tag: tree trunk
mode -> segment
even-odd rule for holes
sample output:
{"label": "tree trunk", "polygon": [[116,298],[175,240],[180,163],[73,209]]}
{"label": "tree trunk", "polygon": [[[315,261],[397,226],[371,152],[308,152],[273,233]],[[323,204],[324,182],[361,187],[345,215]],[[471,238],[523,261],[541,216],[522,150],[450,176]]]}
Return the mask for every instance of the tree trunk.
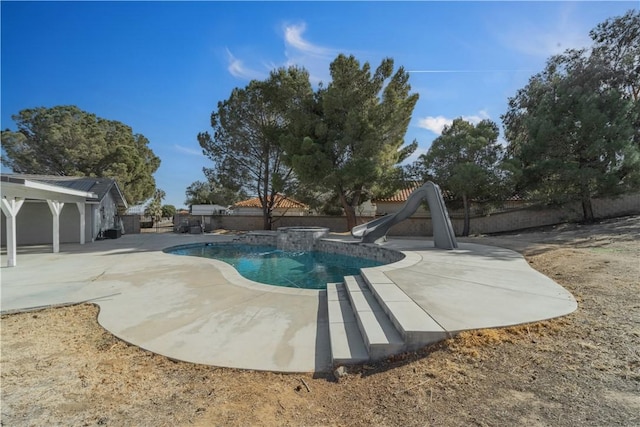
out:
{"label": "tree trunk", "polygon": [[345,211],[347,222],[348,231],[352,231],[350,230],[357,225],[357,221],[355,209],[354,207],[347,203],[345,205],[343,202],[343,207]]}
{"label": "tree trunk", "polygon": [[463,198],[464,220],[464,224],[462,234],[463,238],[469,235],[470,227],[470,208],[468,200],[467,195],[463,193],[462,198]]}
{"label": "tree trunk", "polygon": [[583,195],[582,199],[582,203],[583,217],[584,221],[590,223],[590,222],[594,222],[594,216],[592,206],[591,198],[587,196],[587,198]]}
{"label": "tree trunk", "polygon": [[271,230],[272,226],[272,201],[267,197],[265,192],[265,196],[261,197],[262,201],[263,223],[263,230]]}
{"label": "tree trunk", "polygon": [[357,221],[355,209],[348,201],[343,192],[340,192],[340,198],[343,209],[344,209],[347,222],[348,231],[351,231],[353,227],[357,226]]}
{"label": "tree trunk", "polygon": [[581,183],[581,201],[583,213],[583,220],[588,223],[592,222],[594,221],[594,217],[591,200],[591,195],[588,183],[584,177]]}
{"label": "tree trunk", "polygon": [[271,220],[270,216],[268,212],[263,211],[263,229],[266,230],[271,230]]}

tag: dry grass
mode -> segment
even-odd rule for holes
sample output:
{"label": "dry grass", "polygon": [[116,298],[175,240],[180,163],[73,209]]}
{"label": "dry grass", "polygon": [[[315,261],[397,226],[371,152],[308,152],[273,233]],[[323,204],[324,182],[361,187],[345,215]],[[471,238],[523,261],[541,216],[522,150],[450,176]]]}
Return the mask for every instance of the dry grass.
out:
{"label": "dry grass", "polygon": [[568,288],[579,299],[580,310],[564,318],[508,328],[468,331],[417,352],[399,355],[383,362],[351,367],[347,376],[337,381],[331,376],[243,371],[177,362],[142,350],[116,339],[96,323],[98,308],[89,304],[1,316],[2,425],[139,425],[143,426],[210,425],[324,425],[482,426],[515,425],[540,426],[640,426],[640,293],[637,268],[640,251],[639,240],[613,234],[593,248],[581,241],[579,248],[565,243],[527,257],[533,266]]}

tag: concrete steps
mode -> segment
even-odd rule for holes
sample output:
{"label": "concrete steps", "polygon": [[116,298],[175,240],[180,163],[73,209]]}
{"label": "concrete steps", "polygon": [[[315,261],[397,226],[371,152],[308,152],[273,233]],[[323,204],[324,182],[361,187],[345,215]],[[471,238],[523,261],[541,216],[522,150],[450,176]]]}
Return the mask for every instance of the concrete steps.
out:
{"label": "concrete steps", "polygon": [[446,338],[447,334],[431,317],[381,272],[363,269],[363,276],[346,276],[344,283],[327,283],[327,297],[330,339],[333,365],[353,364],[382,359],[405,351],[414,350],[427,344],[439,341]]}
{"label": "concrete steps", "polygon": [[345,287],[363,339],[370,359],[375,360],[381,359],[403,351],[404,343],[402,338],[372,293],[367,287],[366,283],[361,276],[345,276]]}
{"label": "concrete steps", "polygon": [[403,338],[405,345],[405,350],[414,350],[424,346],[447,338],[448,334],[437,322],[385,275],[381,272],[368,269],[363,272],[362,277],[387,316]]}
{"label": "concrete steps", "polygon": [[359,330],[355,316],[348,298],[344,284],[340,283],[327,283],[327,296],[329,327],[332,358],[333,365],[363,363],[370,359],[361,334]]}

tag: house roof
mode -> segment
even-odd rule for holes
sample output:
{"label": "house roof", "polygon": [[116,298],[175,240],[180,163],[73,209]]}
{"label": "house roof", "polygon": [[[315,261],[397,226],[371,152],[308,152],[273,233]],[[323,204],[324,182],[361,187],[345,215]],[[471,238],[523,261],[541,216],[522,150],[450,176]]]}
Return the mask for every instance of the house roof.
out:
{"label": "house roof", "polygon": [[111,193],[119,207],[127,208],[127,203],[116,181],[111,178],[82,177],[70,176],[38,175],[26,174],[2,174],[4,180],[26,180],[83,192],[92,193],[97,197],[87,197],[87,202],[99,202],[103,200],[107,193]]}
{"label": "house roof", "polygon": [[[288,209],[295,208],[308,209],[308,206],[300,202],[282,195],[278,194],[275,197],[275,201],[274,208]],[[232,208],[242,207],[257,208],[263,208],[259,198],[253,198],[238,202],[233,205]]]}
{"label": "house roof", "polygon": [[[374,203],[402,203],[406,202],[411,193],[418,188],[424,184],[417,181],[409,181],[403,184],[405,185],[393,195],[387,198],[374,199]],[[525,201],[528,199],[519,194],[513,194],[505,199],[505,201]],[[447,190],[441,189],[443,196],[444,200],[453,200],[453,194]]]}
{"label": "house roof", "polygon": [[[389,197],[385,198],[374,199],[374,203],[403,203],[407,201],[412,192],[420,187],[425,183],[417,181],[408,181],[403,184],[403,187],[399,190],[393,195]],[[441,189],[444,200],[450,200],[454,197],[450,192],[444,189]]]}
{"label": "house roof", "polygon": [[410,194],[416,189],[420,187],[422,183],[415,181],[408,181],[403,184],[403,188],[399,190],[393,195],[389,197],[385,198],[375,199],[374,202],[391,202],[389,203],[398,202],[406,202]]}
{"label": "house roof", "polygon": [[[68,188],[42,182],[12,176],[0,175],[0,180],[2,184],[0,187],[0,196],[4,199],[9,199],[54,200],[65,203],[83,202],[90,198],[97,198],[95,193]],[[3,204],[3,213],[5,210],[5,205]]]}

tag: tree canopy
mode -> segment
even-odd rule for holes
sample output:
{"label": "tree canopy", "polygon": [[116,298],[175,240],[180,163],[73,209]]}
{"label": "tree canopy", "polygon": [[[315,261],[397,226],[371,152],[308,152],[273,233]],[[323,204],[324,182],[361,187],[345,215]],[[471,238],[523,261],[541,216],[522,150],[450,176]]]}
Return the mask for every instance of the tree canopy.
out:
{"label": "tree canopy", "polygon": [[95,115],[81,110],[75,106],[58,106],[50,108],[42,107],[22,110],[16,115],[12,116],[18,127],[17,131],[5,130],[1,133],[2,147],[7,156],[2,156],[2,162],[16,173],[43,174],[65,176],[87,176],[115,178],[129,203],[140,203],[153,195],[155,188],[153,174],[159,167],[160,161],[148,146],[149,142],[142,134],[134,134],[130,127],[120,122],[101,118]]}
{"label": "tree canopy", "polygon": [[301,134],[305,137],[287,145],[288,162],[292,165],[299,180],[311,187],[333,193],[340,202],[346,215],[349,229],[356,225],[356,207],[371,197],[389,195],[398,188],[401,171],[398,165],[416,149],[417,143],[406,145],[404,139],[413,110],[418,99],[418,94],[410,94],[409,75],[401,66],[395,73],[393,59],[384,59],[372,75],[371,66],[366,61],[363,65],[353,56],[339,55],[330,65],[331,81],[326,88],[320,87],[316,93],[312,103],[302,110],[298,122],[298,128],[294,134]]}
{"label": "tree canopy", "polygon": [[592,54],[592,58],[597,60],[604,69],[606,84],[618,89],[622,96],[633,101],[636,111],[634,142],[640,148],[640,10],[629,10],[625,15],[611,18],[599,24],[589,33],[594,43]]}
{"label": "tree canopy", "polygon": [[293,131],[292,120],[297,111],[313,93],[307,72],[301,68],[291,67],[274,70],[266,81],[252,81],[243,89],[235,88],[229,99],[218,103],[218,109],[211,114],[212,135],[207,132],[198,134],[198,140],[205,153],[214,163],[214,167],[205,170],[205,174],[226,188],[250,194],[257,194],[263,208],[264,229],[271,229],[272,214],[278,193],[287,193],[295,183],[291,167],[285,164],[283,141],[291,138],[289,134]]}
{"label": "tree canopy", "polygon": [[185,204],[188,206],[200,204],[216,204],[226,206],[234,203],[247,196],[241,191],[234,191],[223,187],[214,181],[195,181],[185,190],[186,197]]}
{"label": "tree canopy", "polygon": [[151,201],[145,210],[145,215],[153,218],[156,223],[162,218],[163,214],[162,204],[162,200],[166,197],[166,193],[162,189],[157,189],[154,193],[153,197]]}
{"label": "tree canopy", "polygon": [[161,207],[162,217],[165,218],[170,218],[172,217],[176,214],[177,210],[175,206],[174,205],[166,204]]}
{"label": "tree canopy", "polygon": [[[530,191],[542,200],[553,203],[580,200],[584,219],[589,221],[594,219],[591,197],[614,195],[638,188],[640,184],[640,146],[633,141],[638,135],[638,120],[637,82],[627,81],[625,72],[614,72],[613,68],[629,70],[625,67],[612,67],[615,57],[635,58],[636,67],[640,67],[638,52],[640,44],[640,32],[636,27],[640,21],[635,17],[609,20],[591,32],[597,43],[592,50],[569,50],[548,60],[545,70],[531,77],[528,84],[509,100],[509,109],[503,117],[506,138],[509,142],[509,152],[518,163],[522,174],[520,187]],[[611,44],[628,43],[633,54],[615,54],[611,52],[627,52],[624,48]],[[627,28],[627,22],[632,22],[633,28]],[[622,65],[628,60],[621,60]]]}
{"label": "tree canopy", "polygon": [[428,176],[433,179],[456,198],[462,201],[464,209],[464,225],[462,236],[468,236],[470,227],[470,199],[486,199],[495,198],[501,191],[502,172],[500,168],[503,152],[501,145],[497,142],[499,131],[498,125],[489,120],[484,120],[475,125],[461,118],[456,118],[451,125],[445,126],[441,135],[435,139],[427,153],[420,156],[418,163],[418,168],[422,168],[425,180]]}
{"label": "tree canopy", "polygon": [[623,16],[610,18],[599,24],[589,33],[594,43],[592,50],[593,59],[597,59],[606,70],[608,83],[619,90],[624,96],[635,101],[640,100],[640,10],[630,10]]}

